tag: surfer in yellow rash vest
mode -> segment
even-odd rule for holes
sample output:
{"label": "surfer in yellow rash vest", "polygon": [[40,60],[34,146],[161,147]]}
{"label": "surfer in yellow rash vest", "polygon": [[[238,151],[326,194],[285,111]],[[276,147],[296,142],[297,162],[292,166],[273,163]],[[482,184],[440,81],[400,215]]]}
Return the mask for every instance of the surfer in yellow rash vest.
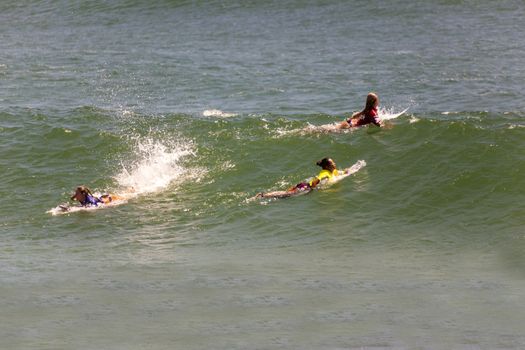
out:
{"label": "surfer in yellow rash vest", "polygon": [[257,194],[255,198],[274,197],[287,197],[291,196],[300,192],[309,192],[319,184],[322,180],[327,179],[329,180],[338,175],[338,171],[336,168],[336,163],[330,158],[324,158],[315,164],[322,168],[321,172],[309,182],[302,182],[292,187],[285,191],[263,192]]}

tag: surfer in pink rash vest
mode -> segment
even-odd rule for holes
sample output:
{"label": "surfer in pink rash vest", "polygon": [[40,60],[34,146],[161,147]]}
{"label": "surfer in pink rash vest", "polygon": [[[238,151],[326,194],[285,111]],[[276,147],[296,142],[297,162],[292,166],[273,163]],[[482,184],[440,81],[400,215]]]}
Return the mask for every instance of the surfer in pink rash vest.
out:
{"label": "surfer in pink rash vest", "polygon": [[349,118],[337,126],[341,129],[345,129],[353,127],[357,127],[369,124],[373,124],[377,126],[381,126],[378,119],[377,120],[379,102],[379,98],[376,94],[371,92],[367,96],[365,108],[361,111],[353,114],[351,118]]}

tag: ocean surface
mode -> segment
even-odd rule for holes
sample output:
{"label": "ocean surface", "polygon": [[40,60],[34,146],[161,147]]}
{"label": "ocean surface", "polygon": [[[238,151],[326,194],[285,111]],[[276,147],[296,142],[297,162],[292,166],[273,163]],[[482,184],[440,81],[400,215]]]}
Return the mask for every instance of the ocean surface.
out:
{"label": "ocean surface", "polygon": [[[517,0],[327,1],[138,1],[5,0],[0,5],[0,349],[440,349],[525,349],[525,42],[523,38],[525,3]],[[303,196],[280,200],[249,200],[258,192],[284,189],[318,173],[316,160],[331,156],[342,169],[362,159],[368,165],[350,178]],[[378,92],[382,115],[410,109],[383,128],[365,127],[347,132],[331,133],[311,131],[318,125],[336,123],[363,107],[369,91]],[[86,185],[95,192],[125,195],[127,200],[102,208],[61,213],[56,206],[67,202],[77,185]]]}

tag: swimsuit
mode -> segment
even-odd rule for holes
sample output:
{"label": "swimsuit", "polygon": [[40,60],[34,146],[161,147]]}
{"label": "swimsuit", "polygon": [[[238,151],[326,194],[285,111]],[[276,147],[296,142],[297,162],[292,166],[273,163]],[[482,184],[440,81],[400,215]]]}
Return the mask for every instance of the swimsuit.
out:
{"label": "swimsuit", "polygon": [[303,182],[300,183],[295,186],[296,189],[301,190],[305,190],[310,188],[311,187],[309,183]]}
{"label": "swimsuit", "polygon": [[102,201],[100,199],[89,194],[86,194],[85,200],[82,202],[79,203],[83,206],[89,206],[93,205],[97,207],[98,203],[102,203]]}
{"label": "swimsuit", "polygon": [[[381,126],[376,118],[378,114],[377,109],[378,108],[373,108],[370,110],[365,112],[362,116],[357,119],[357,123],[353,126],[362,126],[368,124],[374,124],[378,126]],[[351,125],[352,125],[351,120],[353,119],[351,118],[346,121]]]}

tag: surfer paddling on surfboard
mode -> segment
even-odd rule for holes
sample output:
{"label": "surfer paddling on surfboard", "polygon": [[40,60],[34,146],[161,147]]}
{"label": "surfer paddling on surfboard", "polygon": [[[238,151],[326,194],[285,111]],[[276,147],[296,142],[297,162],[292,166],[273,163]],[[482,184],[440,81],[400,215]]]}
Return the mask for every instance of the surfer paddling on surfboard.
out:
{"label": "surfer paddling on surfboard", "polygon": [[93,193],[87,186],[77,186],[73,194],[70,198],[70,200],[78,201],[79,205],[71,205],[68,203],[64,203],[49,211],[48,212],[54,215],[88,210],[97,209],[124,203],[136,193],[132,186],[124,193],[118,195],[112,194],[103,194]]}
{"label": "surfer paddling on surfboard", "polygon": [[330,158],[324,158],[315,164],[322,168],[321,172],[309,182],[302,182],[292,187],[285,191],[263,192],[257,194],[254,198],[280,198],[289,197],[295,195],[308,193],[318,185],[321,181],[325,180],[329,180],[338,175],[338,171],[336,168],[336,163]]}
{"label": "surfer paddling on surfboard", "polygon": [[352,116],[345,121],[341,122],[338,126],[339,129],[346,129],[354,127],[357,127],[369,124],[373,124],[377,126],[381,126],[380,121],[378,118],[378,114],[379,98],[376,94],[371,92],[367,96],[365,108],[362,111],[354,113]]}
{"label": "surfer paddling on surfboard", "polygon": [[115,200],[119,200],[122,198],[116,195],[106,194],[102,195],[98,197],[92,194],[91,190],[85,186],[78,186],[75,190],[75,192],[70,199],[78,201],[83,207],[92,206],[98,206],[98,204],[107,204]]}
{"label": "surfer paddling on surfboard", "polygon": [[[390,128],[394,125],[388,122],[404,114],[409,109],[407,108],[398,113],[394,113],[383,110],[380,113],[378,109],[379,105],[379,98],[376,94],[371,92],[367,95],[365,107],[362,111],[354,113],[351,117],[342,122],[338,122],[316,126],[310,124],[306,127],[300,130],[302,132],[327,133],[334,132],[338,133],[356,129],[361,126],[372,124],[382,128]],[[371,130],[380,130],[375,128]]]}

